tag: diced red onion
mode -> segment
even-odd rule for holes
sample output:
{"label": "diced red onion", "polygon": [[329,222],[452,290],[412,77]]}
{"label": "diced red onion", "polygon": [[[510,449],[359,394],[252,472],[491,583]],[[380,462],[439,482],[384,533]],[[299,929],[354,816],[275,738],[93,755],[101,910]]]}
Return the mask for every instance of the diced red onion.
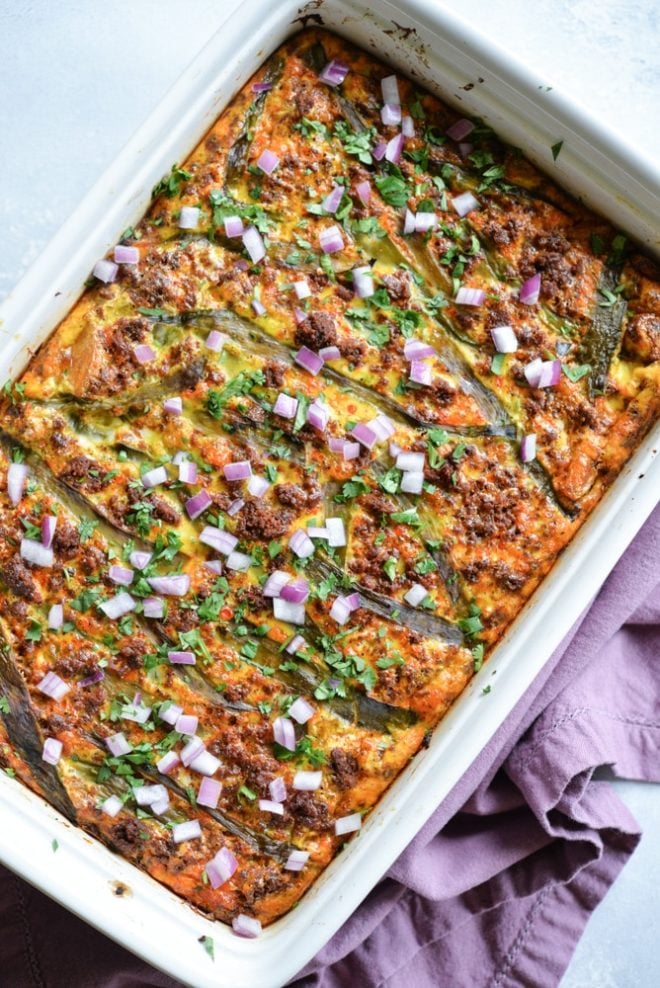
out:
{"label": "diced red onion", "polygon": [[451,199],[452,205],[459,216],[463,217],[479,207],[479,202],[471,192],[466,192]]}
{"label": "diced red onion", "polygon": [[325,524],[329,546],[336,548],[345,546],[347,543],[344,523],[341,517],[332,517],[327,519]]}
{"label": "diced red onion", "polygon": [[245,500],[238,498],[233,500],[227,509],[227,514],[232,517],[239,513],[245,505]]}
{"label": "diced red onion", "polygon": [[340,596],[335,598],[329,613],[331,618],[341,625],[345,624],[348,620],[352,611],[349,605],[344,597]]}
{"label": "diced red onion", "polygon": [[319,75],[319,80],[333,87],[340,85],[344,80],[349,70],[349,66],[345,63],[336,59],[332,59],[324,68]]}
{"label": "diced red onion", "polygon": [[415,214],[408,208],[406,208],[404,221],[403,232],[404,235],[409,235],[415,232]]}
{"label": "diced red onion", "polygon": [[524,374],[527,381],[531,387],[537,387],[541,371],[544,362],[539,358],[536,358],[524,367]]}
{"label": "diced red onion", "polygon": [[402,492],[414,494],[421,494],[423,487],[424,475],[423,471],[410,471],[403,474],[400,485],[400,489]]}
{"label": "diced red onion", "polygon": [[328,532],[325,527],[313,526],[307,526],[307,533],[311,539],[318,538],[327,540],[328,536]]}
{"label": "diced red onion", "polygon": [[345,246],[341,229],[337,225],[333,225],[322,230],[319,236],[319,241],[322,251],[326,254],[328,254],[342,250]]}
{"label": "diced red onion", "polygon": [[227,339],[227,336],[216,330],[212,330],[209,334],[206,340],[205,347],[213,352],[219,352],[222,350]]}
{"label": "diced red onion", "polygon": [[52,548],[46,548],[42,543],[31,539],[23,538],[20,544],[20,555],[22,559],[34,566],[48,568],[52,567],[54,562],[54,554]]}
{"label": "diced red onion", "polygon": [[41,528],[41,539],[42,543],[45,548],[51,548],[57,524],[57,517],[52,515],[46,515],[42,517]]}
{"label": "diced red onion", "polygon": [[245,572],[252,565],[252,560],[250,556],[244,553],[236,551],[232,551],[228,556],[226,562],[227,569],[237,572]]}
{"label": "diced red onion", "polygon": [[299,325],[307,319],[307,313],[298,307],[294,308],[294,317],[297,325]]}
{"label": "diced red onion", "polygon": [[335,213],[339,207],[342,198],[344,193],[344,188],[340,185],[334,185],[330,193],[325,198],[322,203],[322,208],[328,213]]}
{"label": "diced red onion", "polygon": [[362,825],[362,819],[359,813],[349,815],[340,818],[335,821],[335,834],[339,836],[360,830]]}
{"label": "diced red onion", "polygon": [[395,75],[391,75],[381,80],[381,89],[383,101],[386,104],[393,104],[400,105],[400,99],[397,79]]}
{"label": "diced red onion", "polygon": [[204,567],[208,570],[217,574],[218,575],[222,575],[223,571],[223,563],[219,560],[208,560],[204,562]]}
{"label": "diced red onion", "polygon": [[244,914],[240,914],[232,919],[232,928],[235,934],[243,938],[252,939],[258,938],[262,932],[262,926],[260,921]]}
{"label": "diced red onion", "polygon": [[296,871],[294,872],[301,871],[304,866],[307,862],[310,856],[310,852],[297,849],[294,849],[290,854],[284,866],[285,870]]}
{"label": "diced red onion", "polygon": [[368,298],[374,295],[375,291],[372,271],[370,266],[366,265],[353,269],[353,282],[356,295],[360,298]]}
{"label": "diced red onion", "polygon": [[285,782],[282,777],[277,777],[270,782],[268,787],[270,796],[274,802],[281,803],[285,801],[287,797],[287,791]]}
{"label": "diced red onion", "polygon": [[280,159],[275,153],[268,149],[265,149],[259,157],[256,163],[258,168],[267,175],[271,175],[275,170],[278,167]]}
{"label": "diced red onion", "polygon": [[257,316],[262,316],[267,312],[266,308],[260,300],[256,298],[254,298],[251,303],[254,311]]}
{"label": "diced red onion", "polygon": [[238,543],[238,538],[225,530],[218,529],[213,526],[206,526],[202,531],[199,537],[201,542],[211,547],[223,555],[229,555],[235,548]]}
{"label": "diced red onion", "polygon": [[182,651],[178,650],[168,651],[168,659],[171,664],[192,665],[196,664],[196,657],[194,652],[185,650]]}
{"label": "diced red onion", "polygon": [[247,486],[248,491],[254,498],[262,498],[269,489],[271,485],[264,477],[253,475],[249,480]]}
{"label": "diced red onion", "polygon": [[164,601],[157,597],[150,597],[143,600],[143,613],[145,618],[160,619],[164,616]]}
{"label": "diced red onion", "polygon": [[536,444],[537,438],[535,433],[524,435],[521,441],[520,448],[520,456],[523,463],[532,462],[536,457]]}
{"label": "diced red onion", "polygon": [[223,470],[226,481],[235,482],[245,480],[252,476],[252,468],[249,460],[243,460],[241,461],[236,461],[225,464]]}
{"label": "diced red onion", "polygon": [[399,455],[402,451],[401,447],[398,443],[394,441],[390,441],[389,446],[388,445],[390,456],[395,457]]}
{"label": "diced red onion", "polygon": [[315,708],[303,697],[298,697],[290,707],[288,713],[291,718],[300,724],[305,724],[312,718],[315,713]]}
{"label": "diced red onion", "polygon": [[23,496],[29,472],[28,466],[24,463],[11,463],[8,469],[7,478],[7,490],[10,501],[15,506],[19,504]]}
{"label": "diced red onion", "polygon": [[291,640],[286,647],[285,650],[288,654],[295,654],[301,649],[307,645],[306,641],[300,634],[296,634]]}
{"label": "diced red onion", "polygon": [[519,298],[522,303],[530,305],[537,302],[540,294],[541,282],[541,273],[536,273],[522,284],[519,291]]}
{"label": "diced red onion", "polygon": [[284,418],[291,419],[295,418],[298,405],[298,399],[282,392],[278,396],[273,407],[273,412],[278,415]]}
{"label": "diced red onion", "polygon": [[460,287],[455,298],[455,302],[460,305],[467,305],[477,307],[481,305],[485,299],[486,295],[484,290],[465,287]]}
{"label": "diced red onion", "polygon": [[179,464],[178,478],[180,482],[189,485],[195,484],[197,482],[198,474],[198,467],[194,462],[188,461],[184,461]]}
{"label": "diced red onion", "polygon": [[423,360],[436,355],[436,351],[434,347],[418,339],[408,339],[404,345],[404,355],[408,361]]}
{"label": "diced red onion", "polygon": [[116,757],[120,757],[129,753],[133,750],[132,746],[128,741],[123,733],[124,732],[118,732],[104,739],[106,746],[112,755]]}
{"label": "diced red onion", "polygon": [[139,249],[135,246],[123,245],[115,245],[113,257],[115,263],[120,264],[124,264],[135,265],[139,263],[140,257]]}
{"label": "diced red onion", "polygon": [[205,870],[210,884],[214,890],[225,884],[233,875],[238,867],[238,862],[232,852],[227,848],[223,846],[217,853],[213,859],[206,864]]}
{"label": "diced red onion", "polygon": [[432,371],[429,365],[423,360],[415,360],[411,362],[409,374],[409,379],[413,382],[422,385],[427,386],[432,383]]}
{"label": "diced red onion", "polygon": [[422,233],[426,233],[437,224],[437,216],[435,212],[417,212],[415,215],[415,232]]}
{"label": "diced red onion", "polygon": [[318,771],[314,772],[310,771],[299,771],[295,773],[292,784],[292,788],[299,791],[316,791],[322,784],[322,772]]}
{"label": "diced red onion", "polygon": [[491,329],[491,334],[496,350],[500,353],[515,353],[518,347],[518,342],[513,328],[509,325],[499,325]]}
{"label": "diced red onion", "polygon": [[462,118],[456,122],[449,128],[445,132],[448,136],[457,142],[461,141],[475,129],[475,125],[472,121]]}
{"label": "diced red onion", "polygon": [[222,784],[217,781],[209,777],[202,777],[196,798],[197,804],[211,808],[216,808],[222,791]]}
{"label": "diced red onion", "polygon": [[393,104],[385,103],[381,109],[381,119],[384,126],[398,126],[401,122],[401,106],[398,104]]}
{"label": "diced red onion", "polygon": [[242,219],[237,215],[233,215],[224,218],[224,223],[225,233],[228,238],[233,238],[241,236],[244,232],[244,225]]}
{"label": "diced red onion", "polygon": [[372,151],[373,158],[377,161],[381,161],[385,156],[387,149],[387,142],[383,141],[379,141],[374,147]]}
{"label": "diced red onion", "polygon": [[402,133],[405,138],[414,138],[415,134],[415,127],[413,119],[410,115],[404,115],[402,119],[401,129]]}
{"label": "diced red onion", "polygon": [[112,620],[117,620],[135,609],[136,603],[132,596],[126,592],[122,592],[99,605],[104,614]]}
{"label": "diced red onion", "polygon": [[165,813],[169,810],[169,796],[166,790],[164,796],[153,803],[150,808],[152,814],[157,815],[161,815]]}
{"label": "diced red onion", "polygon": [[189,840],[200,839],[202,835],[201,826],[199,820],[195,819],[176,824],[172,828],[172,838],[175,844],[179,844]]}
{"label": "diced red onion", "polygon": [[466,159],[473,152],[474,148],[473,144],[468,142],[460,142],[458,145],[458,149],[460,154],[463,159]]}
{"label": "diced red onion", "polygon": [[182,714],[178,717],[174,726],[176,731],[185,735],[195,735],[198,727],[199,721],[198,716],[186,714]]}
{"label": "diced red onion", "polygon": [[299,558],[307,558],[314,553],[314,546],[307,534],[304,530],[299,528],[294,531],[289,540],[289,546],[294,554]]}
{"label": "diced red onion", "polygon": [[201,738],[194,736],[188,741],[182,749],[179,756],[184,766],[189,767],[195,758],[199,756],[205,749],[204,743]]}
{"label": "diced red onion", "polygon": [[118,272],[118,264],[106,259],[102,259],[97,261],[92,270],[92,273],[94,277],[106,284],[114,282]]}
{"label": "diced red onion", "polygon": [[386,160],[394,164],[398,164],[403,150],[404,142],[404,138],[402,134],[398,134],[389,141],[386,148],[385,155]]}
{"label": "diced red onion", "polygon": [[153,350],[151,346],[144,344],[140,344],[134,347],[134,355],[138,363],[142,365],[151,362],[155,359],[156,355],[155,351]]}
{"label": "diced red onion", "polygon": [[139,807],[151,806],[168,795],[165,787],[161,784],[151,784],[147,785],[137,786],[133,788],[132,793]]}
{"label": "diced red onion", "polygon": [[308,582],[304,577],[300,577],[283,586],[279,595],[281,599],[290,603],[297,604],[303,603],[308,599],[310,591]]}
{"label": "diced red onion", "polygon": [[174,415],[181,415],[183,411],[182,397],[173,397],[164,401],[163,408],[166,413]]}
{"label": "diced red onion", "polygon": [[278,815],[283,815],[284,809],[283,805],[281,803],[265,799],[259,799],[258,804],[260,811],[265,812],[269,812]]}
{"label": "diced red onion", "polygon": [[48,618],[48,628],[52,630],[57,630],[62,627],[64,619],[63,604],[55,604],[50,607]]}
{"label": "diced red onion", "polygon": [[395,433],[395,428],[389,418],[384,413],[380,413],[367,423],[368,428],[376,434],[378,440],[383,441]]}
{"label": "diced red onion", "polygon": [[347,595],[344,599],[350,610],[352,612],[358,609],[362,606],[362,601],[359,592],[352,592],[351,594]]}
{"label": "diced red onion", "polygon": [[357,423],[354,427],[351,432],[355,439],[369,450],[371,450],[378,439],[377,435],[369,426],[364,423]]}
{"label": "diced red onion", "polygon": [[404,596],[404,600],[413,607],[417,607],[426,597],[428,593],[427,589],[422,585],[418,583],[414,583],[409,589]]}
{"label": "diced red onion", "polygon": [[112,818],[116,817],[123,807],[123,802],[117,795],[110,795],[101,805],[101,811]]}
{"label": "diced red onion", "polygon": [[324,432],[328,423],[330,415],[330,411],[322,402],[317,399],[309,406],[307,414],[307,422],[318,431]]}
{"label": "diced red onion", "polygon": [[319,356],[326,362],[339,359],[341,358],[341,353],[338,347],[333,345],[319,349]]}
{"label": "diced red onion", "polygon": [[156,767],[159,773],[166,775],[173,771],[180,763],[180,759],[177,753],[173,751],[168,751],[156,763]]}
{"label": "diced red onion", "polygon": [[305,608],[303,604],[292,603],[279,597],[273,599],[273,612],[276,619],[291,624],[301,626],[305,624]]}
{"label": "diced red onion", "polygon": [[265,244],[258,230],[252,225],[246,229],[242,236],[242,240],[245,248],[254,264],[258,263],[266,254]]}
{"label": "diced red onion", "polygon": [[178,225],[180,229],[197,229],[200,219],[200,209],[197,207],[183,206],[180,211],[179,216]]}
{"label": "diced red onion", "polygon": [[272,89],[272,82],[257,82],[252,85],[252,91],[257,94],[266,92]]}
{"label": "diced red onion", "polygon": [[395,467],[405,472],[414,471],[416,472],[423,471],[425,463],[425,454],[422,452],[401,452],[397,457]]}
{"label": "diced red onion", "polygon": [[148,578],[148,582],[151,587],[157,594],[161,594],[165,596],[184,596],[189,592],[190,586],[190,577],[186,574],[176,574],[171,576],[155,577]]}
{"label": "diced red onion", "polygon": [[273,721],[273,736],[276,743],[290,751],[295,751],[296,745],[295,730],[293,722],[288,718],[280,716]]}
{"label": "diced red onion", "polygon": [[293,282],[294,291],[298,299],[302,299],[310,297],[311,291],[308,282],[304,279]]}
{"label": "diced red onion", "polygon": [[372,189],[369,181],[365,180],[356,185],[355,189],[358,196],[363,205],[368,205],[370,201]]}
{"label": "diced red onion", "polygon": [[54,738],[45,738],[42,754],[42,760],[54,766],[57,765],[61,757],[63,747],[62,742]]}
{"label": "diced red onion", "polygon": [[345,441],[343,447],[342,454],[344,461],[349,461],[358,458],[360,454],[360,444],[356,442]]}
{"label": "diced red onion", "polygon": [[114,565],[109,568],[108,575],[110,580],[114,583],[121,586],[129,586],[133,581],[134,575],[133,571],[125,567],[117,565]]}
{"label": "diced red onion", "polygon": [[176,704],[170,703],[165,707],[161,706],[159,713],[159,718],[172,726],[174,726],[179,717],[183,712],[182,708]]}
{"label": "diced red onion", "polygon": [[145,487],[157,487],[161,484],[167,484],[167,470],[163,467],[156,467],[152,470],[147,470],[147,472],[142,474],[142,485]]}
{"label": "diced red onion", "polygon": [[220,760],[205,749],[193,759],[190,764],[191,769],[201,775],[209,777],[213,776],[220,767]]}
{"label": "diced red onion", "polygon": [[561,381],[561,361],[557,360],[543,362],[541,368],[538,381],[535,387],[544,388],[556,386]]}
{"label": "diced red onion", "polygon": [[282,588],[290,581],[291,577],[289,573],[281,570],[276,570],[270,574],[262,588],[262,595],[271,598],[279,597]]}
{"label": "diced red onion", "polygon": [[213,504],[213,500],[206,490],[202,489],[196,494],[185,502],[186,511],[190,519],[195,520]]}

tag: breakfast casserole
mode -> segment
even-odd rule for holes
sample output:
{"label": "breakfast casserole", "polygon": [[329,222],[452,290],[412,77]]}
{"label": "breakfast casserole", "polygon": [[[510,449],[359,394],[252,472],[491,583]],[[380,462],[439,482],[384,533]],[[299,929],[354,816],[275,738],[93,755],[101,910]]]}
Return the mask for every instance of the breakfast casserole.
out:
{"label": "breakfast casserole", "polygon": [[[157,183],[148,214],[96,265],[81,298],[17,380],[4,385],[0,407],[0,763],[71,820],[199,909],[249,938],[296,905],[429,736],[543,579],[658,416],[660,362],[660,271],[621,234],[572,198],[480,120],[470,120],[334,34],[305,29],[275,52],[226,109],[191,156]],[[563,150],[559,141],[548,153],[547,171]]]}

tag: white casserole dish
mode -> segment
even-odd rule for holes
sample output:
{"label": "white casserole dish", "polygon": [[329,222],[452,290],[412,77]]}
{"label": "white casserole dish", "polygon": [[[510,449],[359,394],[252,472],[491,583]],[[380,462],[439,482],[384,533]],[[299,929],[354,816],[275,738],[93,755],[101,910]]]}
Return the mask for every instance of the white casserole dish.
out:
{"label": "white casserole dish", "polygon": [[[275,988],[293,976],[345,921],[460,778],[535,677],[657,502],[660,474],[657,452],[660,428],[656,426],[493,655],[436,731],[429,749],[420,753],[384,798],[355,841],[343,852],[293,912],[270,927],[258,941],[240,941],[222,924],[211,922],[138,870],[66,822],[37,796],[0,773],[0,858],[9,867],[116,940],[180,980],[198,987]],[[589,203],[657,253],[659,234],[652,221],[660,188],[660,175],[556,91],[546,92],[544,83],[430,0],[373,0],[368,5],[340,0],[313,0],[302,7],[294,0],[280,0],[274,5],[248,0],[212,40],[78,208],[0,310],[0,380],[16,375],[76,300],[94,263],[146,209],[153,184],[193,147],[238,88],[284,38],[299,27],[307,14],[380,56],[467,112],[479,115]],[[207,934],[215,939],[215,965],[196,941]],[[561,138],[565,144],[554,166],[549,147]],[[480,695],[485,682],[494,684],[489,696]],[[117,881],[128,887],[127,894],[117,896]],[[60,845],[56,855],[50,845],[55,837]]]}

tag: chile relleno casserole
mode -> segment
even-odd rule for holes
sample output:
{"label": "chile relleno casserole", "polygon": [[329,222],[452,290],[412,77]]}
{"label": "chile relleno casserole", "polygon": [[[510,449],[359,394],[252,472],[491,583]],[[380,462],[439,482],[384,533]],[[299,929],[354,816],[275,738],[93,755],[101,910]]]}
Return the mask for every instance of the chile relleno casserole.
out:
{"label": "chile relleno casserole", "polygon": [[295,905],[413,756],[523,606],[654,421],[659,406],[660,272],[623,237],[569,196],[479,121],[469,121],[375,60],[325,31],[304,31],[280,48],[229,106],[194,153],[158,184],[148,216],[101,262],[80,301],[2,397],[0,463],[0,761],[73,821],[193,904],[248,937]]}

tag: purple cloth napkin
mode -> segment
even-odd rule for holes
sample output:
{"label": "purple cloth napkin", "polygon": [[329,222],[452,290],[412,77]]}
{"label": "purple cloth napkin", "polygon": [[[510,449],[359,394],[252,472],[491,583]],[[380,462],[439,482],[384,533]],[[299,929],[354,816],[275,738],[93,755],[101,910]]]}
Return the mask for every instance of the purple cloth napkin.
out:
{"label": "purple cloth napkin", "polygon": [[[619,777],[660,782],[660,507],[652,516],[601,589],[590,609],[582,616],[494,738],[386,876],[334,938],[290,984],[296,988],[347,988],[357,983],[370,988],[435,988],[440,983],[457,988],[509,988],[520,985],[557,986],[591,912],[599,903],[640,840],[637,825],[608,783],[594,778],[595,768],[607,765]],[[112,988],[175,987],[177,983],[140,962],[9,873],[0,868],[0,967],[2,982],[15,988]]]}

